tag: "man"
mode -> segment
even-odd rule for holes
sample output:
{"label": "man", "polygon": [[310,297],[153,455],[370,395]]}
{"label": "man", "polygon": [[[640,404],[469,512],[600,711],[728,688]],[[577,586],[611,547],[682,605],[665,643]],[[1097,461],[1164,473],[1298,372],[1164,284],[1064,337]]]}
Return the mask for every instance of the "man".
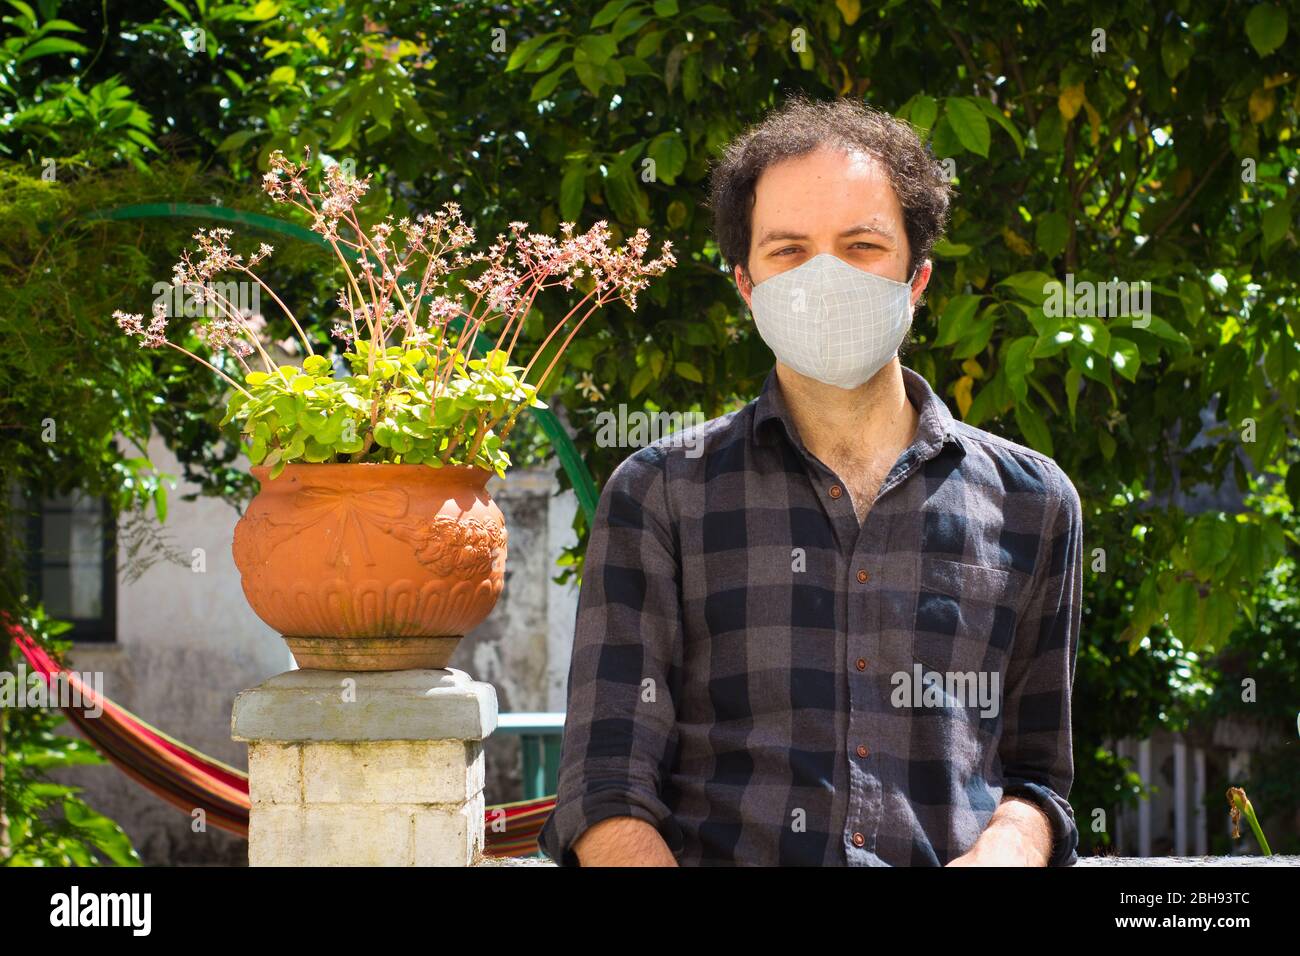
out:
{"label": "man", "polygon": [[848,100],[815,104],[795,99],[730,145],[712,180],[712,209],[721,251],[777,362],[757,400],[700,427],[690,443],[665,439],[626,458],[605,486],[588,547],[572,660],[557,804],[540,837],[543,850],[562,865],[1067,865],[1075,862],[1078,833],[1067,797],[1073,778],[1069,708],[1081,614],[1081,508],[1075,488],[1054,462],[1035,451],[957,421],[922,377],[901,366],[896,355],[931,273],[929,254],[947,219],[950,190],[937,163],[907,125]]}

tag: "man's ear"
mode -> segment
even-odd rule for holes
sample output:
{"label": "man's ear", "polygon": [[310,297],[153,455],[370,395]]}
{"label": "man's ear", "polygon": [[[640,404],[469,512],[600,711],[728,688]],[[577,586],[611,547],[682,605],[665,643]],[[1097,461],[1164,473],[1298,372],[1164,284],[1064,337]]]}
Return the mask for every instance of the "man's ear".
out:
{"label": "man's ear", "polygon": [[735,280],[739,291],[747,306],[752,309],[752,296],[753,284],[743,265],[737,264],[733,270],[733,276]]}
{"label": "man's ear", "polygon": [[932,272],[932,261],[926,258],[918,267],[911,281],[911,304],[914,310],[922,298]]}

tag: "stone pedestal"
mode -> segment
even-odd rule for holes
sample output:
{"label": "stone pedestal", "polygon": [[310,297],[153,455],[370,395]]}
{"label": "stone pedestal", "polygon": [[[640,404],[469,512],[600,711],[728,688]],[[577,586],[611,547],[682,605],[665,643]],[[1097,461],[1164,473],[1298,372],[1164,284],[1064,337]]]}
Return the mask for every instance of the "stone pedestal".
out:
{"label": "stone pedestal", "polygon": [[479,862],[484,840],[484,739],[496,728],[497,700],[494,688],[455,669],[370,672],[346,672],[302,669],[282,673],[235,697],[231,737],[248,743],[251,810],[248,845],[250,866],[470,866]]}

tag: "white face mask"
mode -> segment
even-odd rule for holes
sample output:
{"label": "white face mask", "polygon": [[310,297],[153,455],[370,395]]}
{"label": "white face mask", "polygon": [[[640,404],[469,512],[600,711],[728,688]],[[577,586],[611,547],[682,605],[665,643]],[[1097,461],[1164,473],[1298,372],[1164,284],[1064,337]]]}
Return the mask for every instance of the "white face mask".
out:
{"label": "white face mask", "polygon": [[804,375],[830,385],[851,390],[869,380],[894,357],[912,322],[911,286],[852,266],[834,255],[823,253],[792,269],[762,281],[752,288],[751,306],[759,333],[780,362]]}

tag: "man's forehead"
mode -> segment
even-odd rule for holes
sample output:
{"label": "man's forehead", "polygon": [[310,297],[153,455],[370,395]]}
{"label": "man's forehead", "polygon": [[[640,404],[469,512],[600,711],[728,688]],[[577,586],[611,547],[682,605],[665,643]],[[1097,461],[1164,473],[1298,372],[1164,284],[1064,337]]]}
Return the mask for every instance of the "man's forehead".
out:
{"label": "man's forehead", "polygon": [[[876,236],[889,239],[897,239],[898,231],[886,217],[877,214],[839,230],[837,234],[838,238],[850,238],[858,236]],[[760,245],[768,242],[806,239],[810,236],[796,225],[782,225],[778,223],[771,223],[760,228],[755,240]]]}
{"label": "man's forehead", "polygon": [[839,234],[852,230],[896,233],[901,217],[901,209],[887,174],[877,159],[861,152],[820,150],[778,163],[763,172],[756,183],[753,200],[753,223],[756,233],[793,229],[800,223],[816,222],[820,230],[831,224]]}

